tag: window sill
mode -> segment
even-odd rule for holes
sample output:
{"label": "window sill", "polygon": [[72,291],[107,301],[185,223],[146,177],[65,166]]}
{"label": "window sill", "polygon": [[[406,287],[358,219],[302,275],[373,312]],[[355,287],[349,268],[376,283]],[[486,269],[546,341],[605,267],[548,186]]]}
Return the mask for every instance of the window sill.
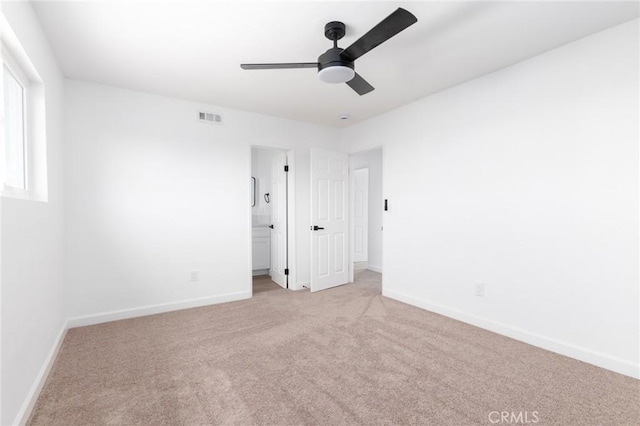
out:
{"label": "window sill", "polygon": [[20,189],[6,186],[5,185],[0,195],[5,198],[10,198],[24,200],[37,201],[33,195],[30,191]]}

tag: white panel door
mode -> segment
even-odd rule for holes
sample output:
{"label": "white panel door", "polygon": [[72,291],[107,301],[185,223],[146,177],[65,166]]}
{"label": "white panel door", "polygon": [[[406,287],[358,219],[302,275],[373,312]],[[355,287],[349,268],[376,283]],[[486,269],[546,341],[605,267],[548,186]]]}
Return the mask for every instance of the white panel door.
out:
{"label": "white panel door", "polygon": [[270,195],[271,211],[271,267],[269,273],[272,280],[283,288],[287,288],[287,277],[284,270],[288,268],[287,263],[287,175],[285,168],[287,161],[286,152],[276,154],[272,160],[271,189]]}
{"label": "white panel door", "polygon": [[311,279],[310,288],[312,292],[334,287],[348,282],[348,184],[348,158],[346,154],[329,151],[312,149],[310,174],[311,182],[311,231],[312,235],[311,248]]}
{"label": "white panel door", "polygon": [[353,184],[352,209],[353,215],[352,219],[353,235],[353,262],[360,262],[368,261],[368,208],[369,168],[354,170],[352,180]]}

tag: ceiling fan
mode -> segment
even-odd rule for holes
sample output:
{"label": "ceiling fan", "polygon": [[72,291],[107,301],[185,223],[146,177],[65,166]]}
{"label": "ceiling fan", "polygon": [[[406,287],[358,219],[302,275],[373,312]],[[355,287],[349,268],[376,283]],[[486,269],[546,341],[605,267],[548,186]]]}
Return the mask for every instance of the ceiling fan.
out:
{"label": "ceiling fan", "polygon": [[329,83],[345,83],[361,96],[375,90],[368,82],[355,72],[354,61],[363,55],[417,22],[417,18],[413,14],[402,8],[398,8],[345,50],[337,46],[337,41],[345,35],[345,24],[336,20],[325,24],[325,36],[332,41],[334,46],[318,57],[318,62],[284,63],[250,64],[241,64],[241,68],[247,70],[280,69],[317,68],[319,80]]}

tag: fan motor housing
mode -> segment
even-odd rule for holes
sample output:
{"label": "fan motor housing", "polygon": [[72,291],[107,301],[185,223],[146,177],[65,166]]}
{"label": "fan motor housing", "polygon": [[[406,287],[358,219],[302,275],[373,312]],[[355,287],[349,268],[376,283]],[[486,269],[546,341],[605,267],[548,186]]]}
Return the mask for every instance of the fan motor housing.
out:
{"label": "fan motor housing", "polygon": [[354,69],[354,61],[346,60],[341,54],[344,49],[338,47],[329,49],[318,58],[318,70],[334,66],[344,66],[349,68]]}

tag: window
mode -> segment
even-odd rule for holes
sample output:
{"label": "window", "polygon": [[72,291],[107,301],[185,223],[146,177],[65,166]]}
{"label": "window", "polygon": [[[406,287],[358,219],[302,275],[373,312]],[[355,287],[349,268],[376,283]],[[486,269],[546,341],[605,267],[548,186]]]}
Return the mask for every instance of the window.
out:
{"label": "window", "polygon": [[5,169],[4,190],[27,192],[27,155],[26,122],[26,92],[24,80],[19,77],[18,70],[7,61],[8,55],[3,53],[3,77],[5,140]]}
{"label": "window", "polygon": [[0,11],[0,26],[3,30],[0,34],[1,84],[0,89],[0,118],[1,122],[0,129],[0,195],[4,197],[43,202],[48,202],[47,147],[47,138],[45,85],[37,70]]}

